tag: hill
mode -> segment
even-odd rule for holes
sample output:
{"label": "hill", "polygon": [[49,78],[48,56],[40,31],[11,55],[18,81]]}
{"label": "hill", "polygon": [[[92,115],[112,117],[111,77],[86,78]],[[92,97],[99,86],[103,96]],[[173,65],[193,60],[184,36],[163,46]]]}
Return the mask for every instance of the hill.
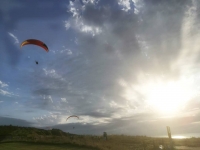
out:
{"label": "hill", "polygon": [[23,127],[8,125],[10,126],[0,126],[0,141],[4,140],[5,139],[24,139],[31,140],[43,137],[53,137],[57,136],[62,137],[69,137],[75,134],[66,133],[61,130],[57,129],[47,130],[41,129],[30,127]]}
{"label": "hill", "polygon": [[[82,135],[77,135],[64,132],[62,130],[56,129],[49,130],[41,129],[30,127],[21,127],[15,126],[9,125],[11,126],[0,126],[0,144],[11,142],[19,143],[22,142],[29,143],[33,143],[33,148],[35,144],[36,145],[49,145],[53,144],[62,145],[69,145],[78,146],[85,147],[83,146],[89,147],[93,149],[112,150],[138,149],[142,149],[151,150],[156,148],[154,147],[159,147],[159,145],[164,145],[164,147],[168,147],[169,143],[169,139],[167,138],[157,138],[142,136],[138,136],[116,135],[108,135],[108,140],[103,139],[102,136]],[[173,139],[173,145],[176,146],[200,146],[200,138],[192,138],[188,139]],[[7,146],[7,144],[3,145]]]}
{"label": "hill", "polygon": [[36,135],[40,136],[38,135],[49,136],[47,135],[56,136],[68,136],[72,134],[64,132],[61,130],[57,129],[47,130],[41,129],[30,127],[23,127],[8,125],[10,126],[0,126],[0,136],[27,136]]}

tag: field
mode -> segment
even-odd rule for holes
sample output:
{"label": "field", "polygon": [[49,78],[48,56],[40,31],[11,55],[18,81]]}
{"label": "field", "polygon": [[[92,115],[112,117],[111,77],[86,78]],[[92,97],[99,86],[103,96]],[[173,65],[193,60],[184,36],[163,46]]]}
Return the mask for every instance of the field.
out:
{"label": "field", "polygon": [[[102,136],[84,135],[76,135],[64,132],[58,129],[46,130],[34,128],[30,128],[10,126],[0,126],[0,150],[16,150],[20,149],[21,150],[25,149],[34,150],[64,150],[64,149],[69,150],[109,150],[153,150],[157,149],[161,144],[165,149],[170,146],[170,142],[168,138],[156,138],[144,136],[138,136],[116,135],[108,135],[108,139],[106,141]],[[173,139],[173,144],[175,148],[180,149],[200,149],[200,138],[189,138],[187,139]]]}
{"label": "field", "polygon": [[[110,135],[107,141],[100,137],[86,135],[88,136],[81,136],[76,135],[69,137],[52,136],[47,137],[41,136],[34,139],[29,140],[24,138],[18,138],[20,137],[9,139],[11,138],[6,138],[0,142],[0,150],[11,150],[16,149],[16,150],[20,149],[21,150],[25,149],[34,150],[47,150],[45,149],[52,150],[77,150],[131,150],[152,150],[156,149],[160,146],[158,145],[162,145],[165,147],[170,144],[167,138],[154,138],[142,136],[136,136],[114,135]],[[173,140],[173,142],[174,146],[178,149],[195,149],[195,150],[199,149],[200,143],[200,139],[198,138],[192,138],[188,139],[179,139]],[[185,146],[190,146],[188,147],[183,147]]]}
{"label": "field", "polygon": [[0,149],[5,150],[96,150],[95,148],[85,147],[76,145],[68,144],[53,144],[47,143],[49,144],[41,143],[25,142],[10,142],[6,143],[0,143]]}

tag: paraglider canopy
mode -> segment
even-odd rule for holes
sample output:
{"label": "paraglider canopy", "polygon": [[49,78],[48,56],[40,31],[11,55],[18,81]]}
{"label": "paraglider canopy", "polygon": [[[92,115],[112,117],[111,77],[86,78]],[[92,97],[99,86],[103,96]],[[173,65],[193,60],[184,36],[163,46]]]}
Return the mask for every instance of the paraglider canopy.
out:
{"label": "paraglider canopy", "polygon": [[23,41],[20,46],[20,47],[24,47],[22,46],[30,44],[36,45],[42,47],[47,53],[49,50],[46,44],[39,40],[35,39],[28,39],[24,41]]}
{"label": "paraglider canopy", "polygon": [[74,117],[78,118],[79,120],[79,117],[75,115],[71,115],[73,116],[69,116],[66,120],[66,122],[69,118]]}

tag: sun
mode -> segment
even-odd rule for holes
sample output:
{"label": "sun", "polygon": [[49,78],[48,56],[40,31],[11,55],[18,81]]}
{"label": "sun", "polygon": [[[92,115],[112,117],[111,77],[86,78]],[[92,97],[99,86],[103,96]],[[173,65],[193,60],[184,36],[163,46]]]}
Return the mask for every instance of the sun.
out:
{"label": "sun", "polygon": [[148,84],[148,89],[146,95],[146,101],[149,106],[153,109],[165,114],[174,114],[180,111],[185,106],[186,102],[192,98],[193,94],[192,90],[185,84],[181,82],[160,82],[158,83],[153,83],[149,85]]}
{"label": "sun", "polygon": [[149,111],[149,110],[161,115],[169,116],[179,115],[186,107],[188,102],[198,94],[198,90],[195,83],[191,80],[185,77],[183,77],[176,80],[169,80],[167,81],[162,78],[153,78],[155,79],[149,78],[141,78],[137,84],[128,84],[130,83],[123,81],[125,80],[119,80],[119,84],[124,88],[124,91],[122,95],[127,101],[127,110],[132,108],[135,104],[137,108],[141,108],[142,111]]}

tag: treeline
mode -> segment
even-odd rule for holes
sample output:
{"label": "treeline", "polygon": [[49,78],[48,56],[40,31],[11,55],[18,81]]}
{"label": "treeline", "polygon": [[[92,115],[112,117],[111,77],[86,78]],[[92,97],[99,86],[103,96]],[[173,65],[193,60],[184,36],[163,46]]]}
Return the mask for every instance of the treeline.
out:
{"label": "treeline", "polygon": [[1,138],[3,136],[27,136],[25,137],[30,136],[38,136],[36,135],[41,136],[68,136],[69,134],[70,133],[66,133],[58,129],[47,130],[34,128],[32,127],[23,127],[8,125],[10,126],[0,126],[0,134]]}

